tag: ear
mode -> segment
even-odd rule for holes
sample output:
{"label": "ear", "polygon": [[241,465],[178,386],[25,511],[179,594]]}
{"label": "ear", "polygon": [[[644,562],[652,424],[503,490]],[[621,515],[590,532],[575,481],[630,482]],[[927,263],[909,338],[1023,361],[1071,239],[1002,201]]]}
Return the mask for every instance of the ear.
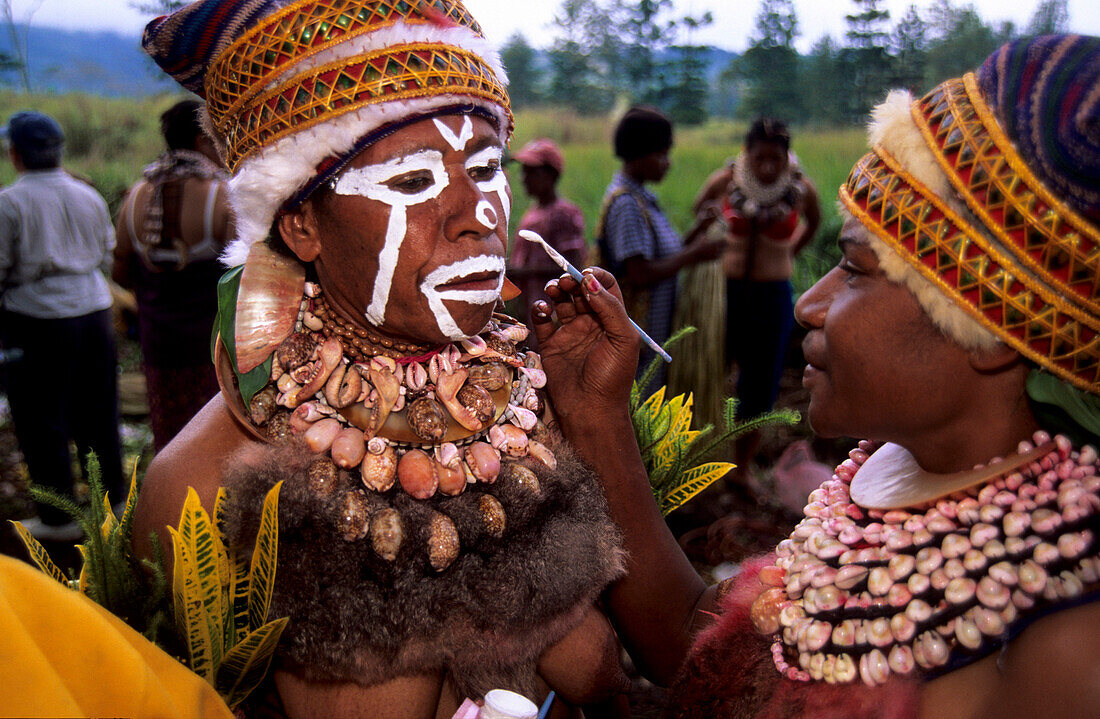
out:
{"label": "ear", "polygon": [[278,218],[277,224],[282,239],[289,249],[303,262],[312,262],[319,256],[321,249],[320,235],[313,203],[308,200],[294,210],[286,212]]}
{"label": "ear", "polygon": [[1010,368],[1022,359],[1020,354],[1014,349],[1002,342],[997,342],[994,347],[986,349],[980,348],[969,351],[968,356],[969,365],[976,371],[985,374],[993,374]]}

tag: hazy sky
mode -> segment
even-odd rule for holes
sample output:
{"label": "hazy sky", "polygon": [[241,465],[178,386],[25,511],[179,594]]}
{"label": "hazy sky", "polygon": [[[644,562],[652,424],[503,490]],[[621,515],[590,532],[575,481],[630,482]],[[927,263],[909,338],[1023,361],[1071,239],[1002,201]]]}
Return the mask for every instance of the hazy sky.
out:
{"label": "hazy sky", "polygon": [[[17,21],[24,21],[30,12],[34,24],[51,25],[74,29],[113,29],[121,32],[138,33],[148,19],[130,7],[130,0],[11,0]],[[466,5],[483,26],[489,39],[500,44],[518,29],[535,47],[547,47],[553,40],[552,18],[560,4],[560,0],[465,0]],[[677,13],[697,14],[710,10],[716,19],[713,25],[697,33],[693,42],[740,51],[745,49],[759,0],[673,0]],[[794,0],[801,31],[798,46],[804,52],[824,33],[840,38],[845,30],[844,15],[853,11],[852,0]],[[1013,20],[1019,27],[1026,24],[1039,0],[955,0],[954,5],[973,4],[987,22]],[[1100,0],[1069,0],[1070,30],[1077,32],[1100,35]],[[884,5],[896,20],[913,0],[885,0]],[[915,0],[919,9],[931,5],[933,0]]]}

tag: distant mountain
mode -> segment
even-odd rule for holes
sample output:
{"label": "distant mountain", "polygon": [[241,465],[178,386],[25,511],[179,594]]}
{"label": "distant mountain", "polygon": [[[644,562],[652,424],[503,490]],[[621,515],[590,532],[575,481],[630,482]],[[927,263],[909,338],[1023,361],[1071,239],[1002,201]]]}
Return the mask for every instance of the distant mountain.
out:
{"label": "distant mountain", "polygon": [[[141,49],[139,36],[103,31],[72,31],[32,25],[29,29],[27,41],[32,90],[62,93],[77,92],[108,96],[142,96],[178,90],[178,86],[159,71]],[[719,48],[709,48],[705,59],[708,80],[714,87],[717,77],[737,55]],[[17,85],[21,82],[18,71],[9,71],[0,72],[0,84]],[[11,53],[11,42],[6,33],[0,39],[0,53]],[[538,51],[539,61],[545,64],[545,51]],[[666,51],[660,57],[665,60],[672,55]]]}
{"label": "distant mountain", "polygon": [[[38,92],[79,92],[107,96],[140,96],[173,91],[179,87],[161,73],[141,49],[139,36],[103,31],[72,31],[31,25],[27,36],[28,60],[32,90]],[[17,85],[21,82],[18,71],[0,72],[0,84]],[[11,54],[11,40],[6,34],[0,41],[0,52]]]}

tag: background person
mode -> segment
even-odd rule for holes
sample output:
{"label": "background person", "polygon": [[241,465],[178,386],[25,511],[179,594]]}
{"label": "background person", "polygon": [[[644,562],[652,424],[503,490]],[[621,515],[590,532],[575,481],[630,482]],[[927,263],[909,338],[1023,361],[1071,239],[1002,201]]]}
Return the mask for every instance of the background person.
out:
{"label": "background person", "polygon": [[[790,136],[784,122],[769,118],[757,118],[746,133],[742,154],[709,178],[693,207],[697,213],[717,201],[726,241],[721,264],[725,274],[725,357],[727,368],[733,363],[738,369],[736,392],[739,418],[749,419],[773,408],[794,323],[791,275],[795,256],[811,242],[820,224],[820,206],[814,185],[803,175],[790,149]],[[737,439],[734,460],[738,465],[737,476],[743,477],[759,446],[760,432],[750,432]]]}
{"label": "background person", "polygon": [[1095,676],[1100,669],[1100,546],[1096,541],[1100,502],[1100,460],[1094,443],[1100,435],[1100,314],[1096,313],[1100,268],[1091,259],[1100,241],[1100,159],[1095,88],[1100,87],[1100,38],[1046,35],[1004,45],[974,74],[942,84],[918,100],[899,90],[874,110],[869,153],[857,163],[840,193],[847,216],[839,238],[843,260],[799,299],[795,312],[808,331],[804,344],[810,425],[823,437],[867,437],[809,499],[803,520],[772,555],[745,565],[738,577],[708,590],[680,551],[659,514],[635,447],[605,439],[631,436],[627,403],[636,344],[606,273],[595,272],[582,286],[565,277],[547,289],[555,305],[536,308],[536,326],[564,430],[582,457],[597,469],[629,553],[628,574],[605,594],[617,630],[642,671],[664,684],[676,678],[669,705],[671,716],[902,717],[1092,716],[1100,702]]}
{"label": "background person", "polygon": [[[614,137],[614,152],[622,161],[621,169],[615,174],[604,196],[601,221],[597,233],[604,260],[621,280],[630,313],[652,338],[661,344],[670,337],[677,294],[677,275],[682,268],[717,258],[725,243],[719,240],[697,240],[714,218],[712,214],[701,217],[682,239],[658,205],[656,196],[644,186],[649,183],[658,184],[663,180],[670,166],[669,154],[673,140],[673,128],[668,118],[653,108],[635,107],[627,111],[616,126]],[[642,352],[641,372],[655,354],[646,347]],[[656,387],[663,383],[664,367],[653,382]]]}
{"label": "background person", "polygon": [[[5,350],[22,349],[23,358],[6,366],[8,395],[17,437],[33,482],[71,495],[73,482],[70,440],[75,442],[81,466],[90,450],[99,458],[104,486],[116,501],[123,498],[118,422],[116,351],[110,316],[111,296],[104,272],[108,270],[115,239],[106,203],[91,186],[72,177],[61,168],[64,134],[55,119],[32,110],[13,114],[4,131],[9,157],[19,176],[15,183],[0,192],[0,336]],[[82,533],[60,510],[39,503],[38,516],[23,523],[40,540],[75,541]]]}
{"label": "background person", "polygon": [[221,166],[215,148],[203,132],[197,116],[202,103],[184,99],[161,115],[161,130],[169,149],[143,171],[144,178],[130,189],[118,214],[113,276],[116,282],[135,291],[138,308],[139,328],[155,451],[159,451],[218,390],[217,380],[209,359],[208,341],[217,311],[217,282],[224,270],[218,259],[233,231],[225,183],[228,176]]}
{"label": "background person", "polygon": [[[576,205],[558,195],[557,186],[564,168],[564,158],[560,147],[550,139],[540,138],[528,143],[512,157],[520,164],[524,191],[535,200],[535,204],[524,213],[517,229],[535,231],[575,266],[584,266],[585,260],[584,216]],[[518,236],[514,237],[509,262],[508,277],[520,287],[528,325],[530,325],[530,307],[534,301],[546,298],[543,288],[548,281],[559,276],[561,271],[541,247]]]}

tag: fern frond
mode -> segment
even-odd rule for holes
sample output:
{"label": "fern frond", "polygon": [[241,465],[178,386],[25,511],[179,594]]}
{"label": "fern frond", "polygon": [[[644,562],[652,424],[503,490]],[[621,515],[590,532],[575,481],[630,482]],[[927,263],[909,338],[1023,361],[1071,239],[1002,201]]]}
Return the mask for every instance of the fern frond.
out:
{"label": "fern frond", "polygon": [[725,431],[731,431],[736,427],[737,421],[737,413],[739,406],[739,400],[734,397],[728,397],[723,408],[723,419]]}

